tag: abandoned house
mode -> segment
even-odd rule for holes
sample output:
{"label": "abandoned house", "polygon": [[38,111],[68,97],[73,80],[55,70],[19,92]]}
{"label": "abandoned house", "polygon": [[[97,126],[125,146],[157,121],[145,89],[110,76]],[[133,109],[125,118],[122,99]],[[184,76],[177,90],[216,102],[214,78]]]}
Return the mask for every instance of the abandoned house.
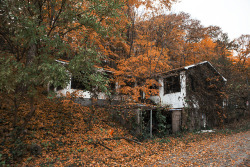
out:
{"label": "abandoned house", "polygon": [[[195,92],[200,81],[205,79],[205,80],[209,77],[219,77],[220,81],[226,82],[226,79],[214,68],[210,62],[206,61],[200,63],[172,70],[165,73],[160,74],[158,82],[162,85],[159,89],[159,96],[151,96],[150,99],[156,103],[158,104],[171,106],[170,107],[170,108],[175,109],[182,109],[188,106],[186,99],[187,101],[187,93],[191,92],[190,91],[189,88],[190,89]],[[199,74],[199,73],[204,74],[203,79]],[[193,103],[194,107],[198,107],[197,104]]]}
{"label": "abandoned house", "polygon": [[[212,110],[216,110],[216,106],[220,106],[222,109],[224,105],[224,99],[221,95],[222,90],[227,80],[214,68],[210,62],[206,61],[183,67],[159,74],[158,77],[158,82],[160,83],[159,92],[159,96],[152,96],[148,99],[161,106],[167,106],[171,114],[169,121],[171,121],[171,128],[172,132],[176,132],[180,130],[181,126],[187,129],[198,129],[207,127],[215,125],[216,115],[211,112]],[[151,115],[150,117],[154,117],[154,112],[151,114],[152,110],[149,111]]]}
{"label": "abandoned house", "polygon": [[[152,96],[148,99],[158,106],[166,107],[171,114],[169,119],[168,115],[168,121],[171,121],[171,131],[176,132],[180,130],[180,127],[188,127],[189,129],[193,129],[198,126],[199,127],[206,127],[208,123],[207,112],[205,106],[211,105],[214,106],[218,104],[223,106],[223,98],[214,97],[216,94],[214,90],[219,90],[225,85],[226,79],[214,68],[210,62],[206,61],[183,67],[162,73],[157,75],[157,80],[161,86],[156,87],[156,89],[159,89],[159,96]],[[59,90],[56,90],[58,95],[63,95],[64,97],[67,93],[71,93],[77,90],[80,98],[78,102],[86,106],[91,104],[91,93],[83,90],[85,89],[72,77],[67,87]],[[100,92],[98,95],[98,104],[101,105],[107,104],[108,97],[104,93]],[[154,112],[152,113],[153,109],[146,109],[152,114],[147,114],[150,118],[147,120],[152,122],[152,118],[155,117]],[[137,115],[137,123],[140,124],[140,117],[139,108],[138,106]],[[113,104],[119,104],[118,97]],[[191,113],[187,114],[187,109],[192,109]],[[63,64],[68,63],[63,61],[57,61]],[[115,89],[119,84],[115,84],[113,89],[117,90]],[[198,108],[205,111],[198,112]],[[152,134],[152,128],[151,131]]]}

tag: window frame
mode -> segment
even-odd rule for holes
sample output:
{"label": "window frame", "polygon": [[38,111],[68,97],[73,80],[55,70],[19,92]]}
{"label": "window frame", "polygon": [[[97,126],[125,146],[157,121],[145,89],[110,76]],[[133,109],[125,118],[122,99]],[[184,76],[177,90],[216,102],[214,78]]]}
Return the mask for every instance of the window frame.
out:
{"label": "window frame", "polygon": [[167,94],[169,94],[181,92],[181,81],[179,73],[178,75],[173,75],[166,77],[163,79],[164,89],[164,95]]}

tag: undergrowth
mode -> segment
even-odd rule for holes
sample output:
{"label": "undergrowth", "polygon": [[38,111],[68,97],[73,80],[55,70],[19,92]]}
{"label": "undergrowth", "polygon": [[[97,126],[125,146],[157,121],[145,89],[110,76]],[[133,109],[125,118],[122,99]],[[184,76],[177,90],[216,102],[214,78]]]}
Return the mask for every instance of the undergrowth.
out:
{"label": "undergrowth", "polygon": [[[249,120],[242,121],[236,125],[229,125],[222,129],[215,130],[215,133],[202,133],[188,132],[162,136],[159,138],[156,137],[139,142],[124,128],[115,122],[110,121],[110,111],[104,108],[94,107],[95,115],[89,119],[92,112],[89,107],[80,106],[69,99],[63,99],[60,102],[45,98],[39,103],[37,103],[37,108],[36,113],[27,127],[24,131],[23,137],[13,140],[12,133],[14,130],[11,125],[11,118],[10,110],[5,109],[1,109],[0,124],[1,135],[0,144],[0,166],[5,165],[38,166],[72,166],[97,165],[101,166],[110,165],[114,166],[125,165],[134,165],[136,164],[141,166],[153,163],[161,158],[161,155],[151,159],[146,159],[149,157],[162,154],[166,154],[175,150],[182,150],[195,145],[198,142],[245,131],[250,129]],[[20,109],[24,111],[27,106],[23,104]],[[88,128],[91,122],[92,128]]]}

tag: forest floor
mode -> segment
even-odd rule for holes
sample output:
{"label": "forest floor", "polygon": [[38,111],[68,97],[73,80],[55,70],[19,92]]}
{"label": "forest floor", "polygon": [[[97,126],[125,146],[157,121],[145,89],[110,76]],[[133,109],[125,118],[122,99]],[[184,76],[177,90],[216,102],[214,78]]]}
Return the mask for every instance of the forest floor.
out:
{"label": "forest floor", "polygon": [[[119,128],[114,129],[114,132],[108,130],[114,126],[105,128],[100,125],[95,125],[94,131],[91,131],[86,134],[89,138],[86,143],[86,137],[80,138],[76,135],[72,135],[68,140],[75,141],[61,146],[57,145],[59,148],[49,146],[45,146],[44,153],[39,157],[33,157],[34,161],[29,161],[28,159],[21,165],[50,166],[132,166],[250,166],[249,162],[250,158],[250,138],[249,123],[247,128],[242,130],[236,129],[232,130],[226,129],[215,130],[215,133],[202,133],[192,132],[160,138],[149,139],[144,141],[139,144],[135,142],[122,139],[118,140],[114,138],[125,137],[129,139],[134,139],[133,137],[126,133],[126,130]],[[50,141],[52,144],[55,139]],[[103,128],[103,130],[98,130]],[[107,140],[102,140],[106,138]]]}
{"label": "forest floor", "polygon": [[218,136],[214,138],[197,142],[192,143],[185,149],[180,152],[174,150],[169,153],[171,154],[166,155],[165,159],[154,164],[160,166],[250,166],[250,131],[244,132],[233,134],[226,136]]}
{"label": "forest floor", "polygon": [[[78,108],[80,107],[69,105],[67,100],[64,105],[48,105],[49,103],[45,101],[32,119],[22,140],[17,140],[13,143],[11,136],[11,118],[8,113],[1,111],[0,120],[1,121],[0,128],[1,132],[0,143],[0,165],[8,166],[24,166],[28,167],[39,166],[65,166],[69,167],[80,166],[245,166],[249,166],[250,150],[250,120],[248,119],[237,122],[230,127],[226,127],[216,130],[212,133],[207,133],[187,132],[160,138],[147,139],[140,142],[125,129],[117,123],[110,121],[110,112],[106,109],[96,109],[95,114],[90,125],[89,118],[90,110],[86,107]],[[31,146],[37,150],[30,150],[28,146]],[[12,158],[16,155],[16,159]]]}
{"label": "forest floor", "polygon": [[34,162],[28,160],[21,165],[36,166],[66,166],[70,167],[77,166],[122,166],[243,166],[250,166],[250,131],[236,132],[229,133],[220,131],[212,134],[208,133],[198,134],[189,133],[179,137],[171,137],[159,139],[159,138],[142,142],[141,145],[132,142],[132,143],[125,140],[117,141],[107,141],[102,143],[112,150],[105,149],[105,148],[98,144],[94,147],[86,149],[86,152],[76,151],[72,151],[73,146],[69,146],[70,150],[65,147],[66,152],[64,154],[68,156],[68,158],[63,158],[62,154],[52,154],[47,152],[40,157],[34,158]]}

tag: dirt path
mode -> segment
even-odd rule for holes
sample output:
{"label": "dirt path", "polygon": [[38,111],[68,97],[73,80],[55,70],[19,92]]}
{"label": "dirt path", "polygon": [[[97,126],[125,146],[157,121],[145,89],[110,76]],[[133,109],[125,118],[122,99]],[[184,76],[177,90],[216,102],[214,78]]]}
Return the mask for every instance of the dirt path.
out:
{"label": "dirt path", "polygon": [[160,166],[250,166],[250,131],[246,131],[248,132],[243,132],[231,135],[231,136],[220,137],[207,141],[202,141],[193,146],[191,146],[180,152],[178,154],[173,151],[168,155],[166,155],[166,160],[160,161],[155,165]]}

